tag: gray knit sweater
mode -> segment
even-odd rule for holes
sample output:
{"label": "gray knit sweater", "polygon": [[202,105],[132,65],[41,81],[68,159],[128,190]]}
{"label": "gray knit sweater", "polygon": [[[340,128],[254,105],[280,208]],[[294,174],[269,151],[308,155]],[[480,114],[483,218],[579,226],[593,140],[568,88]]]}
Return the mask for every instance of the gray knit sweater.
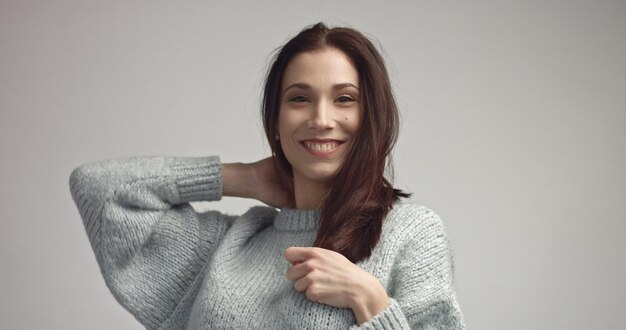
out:
{"label": "gray knit sweater", "polygon": [[407,204],[396,204],[384,221],[381,239],[370,257],[356,264],[380,280],[390,297],[390,305],[369,321],[359,326],[351,309],[337,308],[308,300],[304,294],[296,291],[285,275],[289,265],[283,254],[288,246],[312,246],[317,233],[319,212],[315,210],[281,209],[257,206],[240,216],[228,215],[216,211],[196,212],[189,203],[195,201],[216,201],[221,199],[222,167],[218,157],[181,157],[147,156],[102,161],[79,166],[70,175],[70,188],[106,284],[118,302],[148,329],[461,329],[465,327],[453,285],[453,261],[445,229],[439,217],[426,207]]}

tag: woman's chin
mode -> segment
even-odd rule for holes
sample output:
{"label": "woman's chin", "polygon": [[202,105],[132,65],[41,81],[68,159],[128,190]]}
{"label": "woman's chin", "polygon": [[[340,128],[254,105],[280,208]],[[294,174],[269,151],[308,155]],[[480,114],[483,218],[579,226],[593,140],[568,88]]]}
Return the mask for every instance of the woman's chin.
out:
{"label": "woman's chin", "polygon": [[333,167],[315,167],[317,168],[308,169],[301,172],[303,177],[310,181],[322,183],[330,183],[335,176],[336,172],[337,172],[337,168]]}

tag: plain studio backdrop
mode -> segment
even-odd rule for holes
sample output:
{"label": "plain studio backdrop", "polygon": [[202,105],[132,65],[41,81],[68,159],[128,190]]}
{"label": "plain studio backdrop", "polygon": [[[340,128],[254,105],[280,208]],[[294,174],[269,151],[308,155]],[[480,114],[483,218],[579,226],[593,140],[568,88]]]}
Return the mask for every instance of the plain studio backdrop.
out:
{"label": "plain studio backdrop", "polygon": [[[456,264],[455,278],[458,297],[470,329],[622,329],[626,321],[626,262],[626,1],[260,1],[0,1],[0,329],[142,329],[141,325],[115,301],[105,285],[69,190],[69,172],[82,163],[110,158],[140,155],[221,156],[222,162],[253,161],[269,155],[260,120],[259,101],[265,69],[272,51],[306,26],[320,21],[357,28],[382,46],[402,116],[401,134],[395,153],[397,187],[414,193],[411,201],[429,206],[442,216],[452,241]],[[221,202],[193,204],[200,209],[214,208],[230,213],[241,213],[259,202],[225,197]]]}

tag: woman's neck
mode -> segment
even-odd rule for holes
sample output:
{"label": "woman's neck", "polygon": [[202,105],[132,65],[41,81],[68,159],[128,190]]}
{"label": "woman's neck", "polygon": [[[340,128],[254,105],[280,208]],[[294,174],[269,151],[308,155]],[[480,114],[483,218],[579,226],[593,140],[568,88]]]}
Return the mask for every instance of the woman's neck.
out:
{"label": "woman's neck", "polygon": [[327,182],[323,182],[311,180],[295,173],[294,174],[294,190],[296,209],[318,209],[320,208],[329,188],[329,184]]}

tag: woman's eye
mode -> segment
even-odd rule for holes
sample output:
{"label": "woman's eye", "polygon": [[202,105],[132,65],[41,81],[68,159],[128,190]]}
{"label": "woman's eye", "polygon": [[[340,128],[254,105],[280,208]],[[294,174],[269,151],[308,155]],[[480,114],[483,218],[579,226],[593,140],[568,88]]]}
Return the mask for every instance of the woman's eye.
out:
{"label": "woman's eye", "polygon": [[300,95],[299,96],[295,96],[290,99],[289,101],[292,102],[300,103],[302,102],[306,102],[309,100],[305,97]]}
{"label": "woman's eye", "polygon": [[355,99],[349,96],[339,96],[341,97],[337,98],[337,101],[341,103],[345,103],[355,101]]}

